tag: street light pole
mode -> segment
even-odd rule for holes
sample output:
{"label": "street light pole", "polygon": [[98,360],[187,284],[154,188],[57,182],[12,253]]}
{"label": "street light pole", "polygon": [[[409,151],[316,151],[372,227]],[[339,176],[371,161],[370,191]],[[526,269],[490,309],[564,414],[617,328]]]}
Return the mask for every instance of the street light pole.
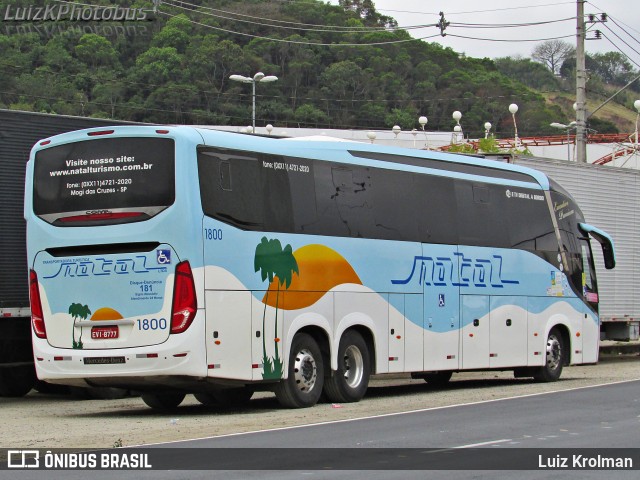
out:
{"label": "street light pole", "polygon": [[[455,145],[456,144],[458,143],[458,133],[462,133],[462,128],[460,124],[460,121],[462,116],[461,112],[457,110],[453,112],[452,117],[456,122],[456,124],[454,127],[454,132],[453,136],[455,140],[454,141]],[[464,139],[464,134],[462,137],[463,141]]]}
{"label": "street light pole", "polygon": [[513,103],[509,105],[509,110],[512,115],[514,126],[514,148],[517,149],[519,141],[518,136],[516,119],[515,115],[517,112],[519,108],[517,104]]}
{"label": "street light pole", "polygon": [[248,77],[241,75],[232,75],[228,78],[233,81],[237,81],[243,83],[252,83],[252,133],[255,134],[255,130],[256,124],[255,120],[256,112],[256,83],[261,82],[273,82],[278,80],[278,76],[265,76],[265,74],[261,72],[257,72],[253,77]]}
{"label": "street light pole", "polygon": [[567,125],[561,123],[555,122],[551,123],[550,126],[555,128],[562,129],[566,130],[567,138],[568,157],[568,161],[571,161],[571,153],[570,134],[570,130],[576,128],[576,123],[577,122],[573,121]]}
{"label": "street light pole", "polygon": [[587,163],[586,134],[586,122],[587,118],[586,109],[586,72],[585,47],[584,0],[577,0],[577,23],[576,46],[576,159],[577,163]]}
{"label": "street light pole", "polygon": [[636,152],[638,149],[638,122],[640,118],[640,100],[636,100],[634,103],[634,106],[638,112],[637,117],[636,115],[635,130],[635,144]]}

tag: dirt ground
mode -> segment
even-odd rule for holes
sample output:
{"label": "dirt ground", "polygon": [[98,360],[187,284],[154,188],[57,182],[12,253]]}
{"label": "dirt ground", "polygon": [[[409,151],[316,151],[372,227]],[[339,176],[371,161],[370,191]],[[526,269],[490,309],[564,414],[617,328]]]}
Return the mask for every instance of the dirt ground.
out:
{"label": "dirt ground", "polygon": [[227,409],[202,406],[193,396],[188,396],[179,408],[171,413],[160,413],[148,408],[138,396],[112,400],[81,400],[77,396],[44,394],[33,391],[24,398],[0,398],[0,415],[2,426],[0,433],[0,448],[108,448],[116,446],[130,446],[207,437],[242,432],[355,418],[443,406],[493,400],[523,395],[558,391],[614,382],[640,379],[640,357],[636,355],[605,356],[598,365],[566,367],[559,382],[545,384],[535,383],[530,379],[514,379],[511,372],[488,372],[455,374],[447,388],[430,387],[422,380],[414,380],[401,375],[373,377],[366,396],[361,402],[352,404],[319,404],[312,408],[295,410],[282,409],[272,393],[256,393],[248,405],[239,408]]}

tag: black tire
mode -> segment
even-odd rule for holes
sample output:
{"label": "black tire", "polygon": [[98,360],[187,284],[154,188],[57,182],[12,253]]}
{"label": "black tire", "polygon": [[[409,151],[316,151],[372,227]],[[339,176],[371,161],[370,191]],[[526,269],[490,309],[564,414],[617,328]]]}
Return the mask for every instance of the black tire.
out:
{"label": "black tire", "polygon": [[51,394],[56,395],[69,394],[70,390],[68,386],[49,383],[44,381],[38,380],[35,384],[34,388],[40,393],[45,394]]}
{"label": "black tire", "polygon": [[206,406],[211,407],[215,407],[220,406],[220,405],[215,397],[210,393],[195,393],[194,396],[195,397],[197,401]]}
{"label": "black tire", "polygon": [[367,346],[361,335],[355,331],[347,331],[341,338],[338,351],[338,369],[325,379],[324,394],[330,402],[338,402],[342,403],[357,402],[362,399],[367,390],[371,371],[370,354]]}
{"label": "black tire", "polygon": [[289,408],[306,408],[315,405],[318,401],[323,390],[324,370],[321,352],[315,340],[310,335],[303,333],[295,334],[291,347],[288,365],[288,378],[282,380],[275,386],[274,391],[278,400],[282,406]]}
{"label": "black tire", "polygon": [[440,371],[442,372],[437,372],[425,374],[423,378],[429,385],[437,387],[443,387],[447,385],[450,380],[452,376],[452,371]]}
{"label": "black tire", "polygon": [[7,397],[21,397],[30,392],[35,385],[37,380],[34,365],[25,365],[27,366],[9,367],[0,368],[0,396]]}
{"label": "black tire", "polygon": [[551,382],[556,381],[560,378],[564,364],[566,360],[566,349],[563,337],[559,329],[554,327],[548,334],[546,346],[546,354],[545,365],[537,369],[534,375],[534,379],[540,382]]}
{"label": "black tire", "polygon": [[197,393],[193,395],[201,404],[208,406],[235,407],[243,405],[249,402],[254,392],[254,390],[248,387],[241,387],[235,388],[222,389],[206,393]]}
{"label": "black tire", "polygon": [[145,404],[154,409],[164,411],[170,411],[176,409],[184,399],[186,395],[184,393],[174,392],[166,392],[164,393],[147,393],[142,395],[141,397]]}

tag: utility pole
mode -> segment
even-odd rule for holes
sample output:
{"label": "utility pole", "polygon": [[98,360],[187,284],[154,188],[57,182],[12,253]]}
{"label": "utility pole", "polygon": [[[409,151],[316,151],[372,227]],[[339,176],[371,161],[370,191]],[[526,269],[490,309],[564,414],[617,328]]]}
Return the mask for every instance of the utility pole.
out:
{"label": "utility pole", "polygon": [[586,122],[586,76],[585,53],[585,37],[584,6],[585,0],[577,0],[577,8],[576,61],[576,159],[577,163],[587,163],[586,146],[587,135]]}

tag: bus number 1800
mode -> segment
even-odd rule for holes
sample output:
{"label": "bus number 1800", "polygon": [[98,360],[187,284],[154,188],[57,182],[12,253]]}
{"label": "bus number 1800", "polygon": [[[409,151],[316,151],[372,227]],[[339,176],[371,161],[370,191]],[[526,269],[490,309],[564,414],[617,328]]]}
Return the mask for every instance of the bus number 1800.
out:
{"label": "bus number 1800", "polygon": [[206,228],[204,229],[205,237],[208,240],[222,240],[222,230],[220,229],[210,228]]}
{"label": "bus number 1800", "polygon": [[163,330],[167,328],[167,320],[164,318],[157,319],[155,318],[150,319],[144,318],[146,319],[137,319],[138,330]]}

